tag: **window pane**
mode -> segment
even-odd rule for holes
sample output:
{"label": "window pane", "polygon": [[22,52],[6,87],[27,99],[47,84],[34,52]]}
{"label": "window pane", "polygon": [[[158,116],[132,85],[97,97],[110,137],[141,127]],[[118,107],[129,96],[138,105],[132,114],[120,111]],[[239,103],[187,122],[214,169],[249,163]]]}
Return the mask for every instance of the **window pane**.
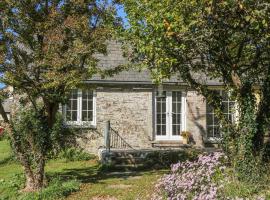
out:
{"label": "window pane", "polygon": [[209,137],[213,137],[213,127],[211,126],[210,125],[207,129],[207,135],[208,139]]}
{"label": "window pane", "polygon": [[176,124],[176,117],[177,119],[176,115],[177,114],[172,114],[173,124]]}
{"label": "window pane", "polygon": [[222,104],[223,108],[223,112],[226,113],[228,113],[229,108],[228,107],[228,102],[223,102]]}
{"label": "window pane", "polygon": [[177,106],[177,110],[176,111],[177,113],[181,113],[181,102],[179,102]]}
{"label": "window pane", "polygon": [[88,111],[82,111],[82,121],[88,121],[87,112]]}
{"label": "window pane", "polygon": [[77,121],[77,111],[72,111],[72,118],[71,116],[72,121]]}
{"label": "window pane", "polygon": [[177,124],[181,124],[181,114],[177,114]]}
{"label": "window pane", "polygon": [[82,106],[81,110],[82,116],[82,121],[92,121],[93,119],[93,92],[89,90],[83,90],[82,93]]}
{"label": "window pane", "polygon": [[73,110],[77,110],[77,98],[76,100],[72,100],[71,103],[71,109]]}
{"label": "window pane", "polygon": [[93,111],[89,111],[88,114],[89,121],[93,121]]}
{"label": "window pane", "polygon": [[159,102],[157,102],[157,106],[156,110],[157,108],[157,113],[160,113],[161,111],[161,103]]}
{"label": "window pane", "polygon": [[88,106],[88,105],[87,102],[88,104],[87,100],[82,100],[82,110],[87,110]]}
{"label": "window pane", "polygon": [[78,100],[77,101],[78,95],[78,91],[76,90],[71,90],[70,94],[69,95],[69,99],[66,106],[66,120],[69,121],[77,121],[77,116],[78,104],[77,106]]}
{"label": "window pane", "polygon": [[162,114],[162,124],[166,124],[166,114]]}
{"label": "window pane", "polygon": [[83,90],[82,93],[82,98],[83,100],[87,100],[88,96],[88,91],[87,90]]}
{"label": "window pane", "polygon": [[157,125],[157,127],[156,125],[157,129],[156,132],[157,130],[156,134],[158,135],[161,135],[161,125]]}
{"label": "window pane", "polygon": [[156,134],[159,135],[166,135],[166,92],[163,92],[163,93],[165,97],[161,97],[157,96],[156,99]]}
{"label": "window pane", "polygon": [[173,130],[172,134],[175,135],[180,135],[180,131],[181,129],[180,128],[182,127],[178,124],[174,125],[173,126]]}
{"label": "window pane", "polygon": [[[221,137],[221,135],[222,135],[220,130],[221,126],[218,119],[215,115],[213,110],[210,105],[206,104],[206,110],[207,114],[206,118],[207,128],[207,136],[210,137]],[[222,98],[223,113],[226,118],[230,121],[233,122],[234,106],[235,102],[232,100],[230,98],[227,91],[220,91],[219,93],[221,94]]]}
{"label": "window pane", "polygon": [[173,131],[172,129],[173,133],[172,131],[173,135],[176,135],[176,125],[173,125]]}
{"label": "window pane", "polygon": [[93,110],[93,102],[94,101],[90,100],[88,102],[88,110]]}
{"label": "window pane", "polygon": [[219,126],[215,126],[214,129],[214,137],[218,137],[216,138],[220,137],[220,131]]}
{"label": "window pane", "polygon": [[161,115],[159,114],[157,114],[157,123],[156,121],[157,124],[161,124]]}
{"label": "window pane", "polygon": [[162,125],[162,135],[166,135],[166,126],[164,125]]}
{"label": "window pane", "polygon": [[208,114],[206,115],[207,119],[206,117],[207,125],[213,125],[213,115],[212,114]]}
{"label": "window pane", "polygon": [[166,112],[166,100],[163,100],[162,105],[162,112]]}
{"label": "window pane", "polygon": [[176,105],[177,107],[176,103],[172,103],[172,112],[175,113],[176,111]]}
{"label": "window pane", "polygon": [[66,119],[67,121],[71,121],[71,112],[67,110],[66,113]]}

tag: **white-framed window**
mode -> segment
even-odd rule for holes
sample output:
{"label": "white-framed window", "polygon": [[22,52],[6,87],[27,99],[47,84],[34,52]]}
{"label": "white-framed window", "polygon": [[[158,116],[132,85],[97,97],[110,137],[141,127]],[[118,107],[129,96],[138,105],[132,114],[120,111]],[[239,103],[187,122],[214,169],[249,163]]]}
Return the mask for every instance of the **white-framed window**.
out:
{"label": "white-framed window", "polygon": [[66,123],[69,125],[88,126],[95,126],[96,124],[96,93],[94,90],[84,89],[74,89],[72,90],[71,90],[67,104],[63,107],[63,111]]}
{"label": "white-framed window", "polygon": [[[222,138],[221,127],[220,123],[218,119],[215,115],[214,113],[214,109],[206,102],[206,127],[207,139],[210,140],[215,140],[220,139]],[[227,118],[229,121],[234,122],[235,120],[235,107],[236,103],[235,101],[231,99],[230,95],[227,91],[223,90],[217,90],[217,91],[221,96],[222,97],[223,113]]]}
{"label": "white-framed window", "polygon": [[186,118],[185,114],[186,106],[186,96],[184,92],[180,91],[172,91],[166,90],[168,91],[163,91],[163,95],[159,96],[157,91],[155,98],[155,132],[156,140],[181,140],[181,135],[180,137],[181,131],[185,131]]}

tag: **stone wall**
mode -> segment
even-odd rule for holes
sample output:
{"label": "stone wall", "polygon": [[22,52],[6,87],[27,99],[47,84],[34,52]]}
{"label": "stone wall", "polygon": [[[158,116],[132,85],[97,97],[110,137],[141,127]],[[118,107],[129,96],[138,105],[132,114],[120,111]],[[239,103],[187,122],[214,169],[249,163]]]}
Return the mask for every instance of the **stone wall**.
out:
{"label": "stone wall", "polygon": [[[121,88],[113,88],[105,87],[96,89],[96,129],[86,129],[81,131],[81,138],[78,139],[80,146],[93,153],[97,153],[100,148],[104,147],[104,129],[106,121],[110,120],[112,128],[116,130],[131,146],[137,149],[145,149],[152,148],[153,134],[153,89],[135,89],[131,87]],[[198,147],[203,147],[204,145],[203,139],[206,134],[206,103],[203,97],[199,95],[194,91],[188,91],[186,98],[186,130],[192,133],[194,144]]]}
{"label": "stone wall", "polygon": [[192,135],[196,146],[201,147],[205,146],[204,145],[203,139],[206,135],[206,103],[203,96],[197,94],[197,92],[193,91],[189,91],[187,92],[186,101],[186,130],[193,134]]}
{"label": "stone wall", "polygon": [[132,147],[139,149],[150,148],[153,133],[152,132],[152,89],[139,89],[127,88],[123,89],[111,88],[98,88],[96,91],[96,129],[88,130],[83,130],[81,134],[82,137],[78,139],[79,145],[81,146],[90,152],[97,153],[99,148],[104,147],[104,139],[103,137],[105,124],[107,120],[110,120],[112,128],[118,132]]}

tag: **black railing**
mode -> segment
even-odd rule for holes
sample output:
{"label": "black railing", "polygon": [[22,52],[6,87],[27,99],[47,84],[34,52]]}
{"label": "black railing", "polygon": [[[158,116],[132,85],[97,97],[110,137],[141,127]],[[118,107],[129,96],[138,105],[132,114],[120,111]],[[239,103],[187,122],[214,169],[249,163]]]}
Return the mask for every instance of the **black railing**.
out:
{"label": "black railing", "polygon": [[105,144],[106,150],[110,151],[112,149],[131,149],[135,150],[118,132],[111,127],[110,122],[111,121],[107,121],[106,123],[105,130],[105,134],[104,132],[105,138]]}

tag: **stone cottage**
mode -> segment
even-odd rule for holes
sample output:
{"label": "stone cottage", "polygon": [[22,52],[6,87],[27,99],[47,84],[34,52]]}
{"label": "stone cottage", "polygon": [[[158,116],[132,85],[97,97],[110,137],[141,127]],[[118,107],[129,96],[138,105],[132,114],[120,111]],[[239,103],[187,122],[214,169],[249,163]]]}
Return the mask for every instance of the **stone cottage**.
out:
{"label": "stone cottage", "polygon": [[[97,153],[99,148],[104,148],[105,144],[106,122],[110,120],[110,129],[117,134],[117,139],[123,140],[127,146],[136,149],[169,148],[174,148],[181,147],[183,139],[181,135],[181,131],[187,131],[191,133],[192,137],[192,144],[198,147],[203,147],[207,144],[211,144],[216,142],[220,138],[219,125],[218,121],[215,117],[212,109],[207,104],[204,98],[188,88],[186,84],[182,82],[176,77],[171,78],[163,83],[162,88],[159,88],[152,82],[149,71],[139,71],[132,70],[121,72],[113,76],[103,79],[98,75],[89,80],[86,80],[84,89],[77,89],[72,91],[68,103],[62,108],[65,118],[67,124],[78,129],[81,136],[78,140],[79,144],[90,152]],[[100,62],[100,67],[107,69],[127,62],[126,58],[123,57],[120,44],[116,42],[110,42],[108,46],[108,55],[96,55]],[[221,90],[223,85],[220,82],[207,80],[207,84],[215,90],[222,93],[224,108],[224,114],[231,119],[233,118],[232,109],[235,103],[229,99],[227,94]],[[116,139],[111,136],[109,145],[113,146]]]}

